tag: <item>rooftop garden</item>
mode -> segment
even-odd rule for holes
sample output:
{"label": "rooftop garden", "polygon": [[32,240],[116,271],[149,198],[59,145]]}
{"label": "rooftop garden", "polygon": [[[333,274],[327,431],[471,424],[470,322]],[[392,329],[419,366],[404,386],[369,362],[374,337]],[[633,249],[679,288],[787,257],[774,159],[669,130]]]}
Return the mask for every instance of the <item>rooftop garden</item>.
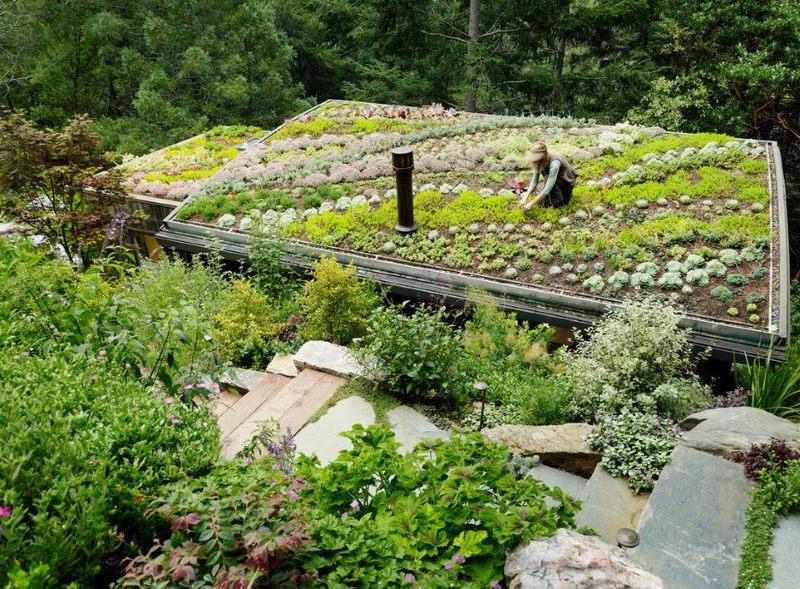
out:
{"label": "rooftop garden", "polygon": [[125,177],[124,187],[133,193],[149,195],[182,201],[186,196],[202,187],[207,181],[227,163],[236,158],[239,152],[236,146],[266,133],[257,127],[236,125],[237,126],[218,126],[198,136],[147,155],[124,162],[120,168]]}
{"label": "rooftop garden", "polygon": [[[767,326],[771,232],[768,154],[761,143],[717,134],[683,135],[623,124],[610,127],[562,118],[489,116],[448,110],[436,105],[422,108],[391,107],[349,102],[329,102],[291,121],[223,167],[177,211],[181,220],[244,231],[270,228],[289,238],[322,246],[381,255],[403,261],[468,272],[574,294],[620,300],[641,291],[683,306],[688,312],[757,327]],[[573,162],[580,175],[571,203],[561,208],[536,207],[527,214],[518,205],[517,193],[530,179],[525,151],[540,139]],[[409,237],[394,232],[397,215],[390,149],[402,145],[412,146],[415,157],[415,215],[419,230]]]}

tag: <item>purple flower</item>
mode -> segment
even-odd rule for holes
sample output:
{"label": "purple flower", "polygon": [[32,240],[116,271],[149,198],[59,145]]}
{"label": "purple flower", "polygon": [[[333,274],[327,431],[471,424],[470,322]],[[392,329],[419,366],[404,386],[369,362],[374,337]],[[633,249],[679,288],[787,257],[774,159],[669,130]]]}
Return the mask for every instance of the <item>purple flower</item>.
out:
{"label": "purple flower", "polygon": [[175,417],[171,415],[167,415],[169,416],[167,417],[171,424],[176,425],[182,424],[183,422],[182,420]]}
{"label": "purple flower", "polygon": [[349,512],[343,512],[341,516],[342,519],[346,519],[349,518]]}
{"label": "purple flower", "polygon": [[449,561],[444,564],[444,569],[450,571],[448,570],[452,570],[454,567],[454,563],[451,561]]}
{"label": "purple flower", "polygon": [[409,573],[407,573],[404,578],[406,583],[412,583],[416,582],[416,578],[413,574]]}
{"label": "purple flower", "polygon": [[98,376],[96,375],[91,375],[89,378],[90,382],[95,382],[98,378]]}
{"label": "purple flower", "polygon": [[652,475],[648,474],[644,476],[644,481],[645,481],[649,482],[653,480],[653,479]]}
{"label": "purple flower", "polygon": [[194,388],[194,384],[190,384],[192,383],[184,385],[184,390],[190,390]]}
{"label": "purple flower", "polygon": [[464,564],[466,559],[465,558],[462,554],[458,553],[452,557],[453,562],[460,564]]}
{"label": "purple flower", "polygon": [[361,508],[359,503],[357,500],[353,500],[355,501],[351,502],[350,507],[356,512],[360,512]]}
{"label": "purple flower", "polygon": [[0,517],[10,517],[11,513],[11,508],[8,506],[2,506],[4,507],[0,507]]}
{"label": "purple flower", "polygon": [[164,398],[164,403],[169,404],[167,405],[173,404],[174,400],[175,399],[171,396],[168,396]]}
{"label": "purple flower", "polygon": [[489,585],[490,589],[502,589],[502,587],[499,581],[491,581]]}
{"label": "purple flower", "polygon": [[299,497],[298,493],[295,490],[291,489],[288,492],[289,499],[293,501],[298,499]]}
{"label": "purple flower", "polygon": [[248,456],[247,456],[243,458],[243,463],[244,465],[248,465],[252,463],[252,457]]}

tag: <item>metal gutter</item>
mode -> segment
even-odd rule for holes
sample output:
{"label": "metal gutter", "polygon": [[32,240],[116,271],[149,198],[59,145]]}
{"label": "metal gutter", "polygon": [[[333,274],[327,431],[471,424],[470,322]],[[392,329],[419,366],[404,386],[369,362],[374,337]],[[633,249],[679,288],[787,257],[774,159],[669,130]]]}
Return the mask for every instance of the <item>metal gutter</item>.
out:
{"label": "metal gutter", "polygon": [[[360,277],[389,286],[393,292],[419,299],[430,297],[442,297],[452,303],[463,303],[466,299],[466,288],[477,287],[487,291],[499,298],[502,307],[515,311],[525,318],[573,327],[586,327],[611,307],[618,307],[622,302],[583,295],[579,297],[557,289],[530,286],[506,280],[490,278],[472,273],[446,270],[411,263],[399,262],[379,255],[363,254],[335,248],[325,248],[294,240],[285,240],[285,263],[309,269],[321,256],[332,256],[342,263],[354,263]],[[765,342],[770,339],[763,330],[710,320],[694,315],[684,315],[681,320],[680,325],[690,330],[690,338],[697,346],[710,346],[718,357],[729,360],[734,356],[761,356],[766,354]],[[163,246],[191,252],[206,251],[209,237],[215,239],[225,258],[240,260],[248,256],[251,240],[249,235],[236,231],[205,227],[173,220],[165,223],[165,227],[155,236]],[[773,353],[773,360],[781,361],[783,353],[778,347]]]}
{"label": "metal gutter", "polygon": [[790,276],[788,210],[786,188],[783,170],[781,153],[777,142],[770,142],[771,144],[776,181],[778,212],[778,241],[779,245],[778,276],[778,306],[777,335],[786,340],[786,346],[791,342],[790,323]]}

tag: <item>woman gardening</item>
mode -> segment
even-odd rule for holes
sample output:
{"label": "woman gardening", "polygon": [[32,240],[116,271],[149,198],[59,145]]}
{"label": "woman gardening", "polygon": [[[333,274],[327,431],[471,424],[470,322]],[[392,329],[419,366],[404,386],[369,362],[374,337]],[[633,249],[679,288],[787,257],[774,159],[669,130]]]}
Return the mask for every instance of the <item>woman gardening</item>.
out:
{"label": "woman gardening", "polygon": [[[569,203],[579,172],[562,156],[554,152],[549,152],[547,146],[542,142],[536,142],[526,155],[533,168],[533,175],[527,190],[523,193],[520,204],[526,211],[543,202],[548,206],[560,206]],[[545,185],[532,201],[527,202],[529,198],[539,183],[540,175],[545,178]]]}

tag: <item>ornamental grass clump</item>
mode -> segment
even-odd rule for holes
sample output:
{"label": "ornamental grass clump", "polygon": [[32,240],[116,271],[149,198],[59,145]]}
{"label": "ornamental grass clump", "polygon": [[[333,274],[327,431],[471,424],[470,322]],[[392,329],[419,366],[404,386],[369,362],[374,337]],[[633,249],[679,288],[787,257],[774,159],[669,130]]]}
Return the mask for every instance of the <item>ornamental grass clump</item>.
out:
{"label": "ornamental grass clump", "polygon": [[571,395],[573,409],[577,416],[591,422],[597,421],[599,413],[618,414],[624,407],[635,411],[656,413],[666,418],[678,420],[695,408],[704,405],[707,392],[693,372],[693,362],[690,345],[685,334],[678,326],[679,315],[671,307],[661,306],[652,300],[629,301],[613,311],[579,338],[575,349],[564,354],[564,370],[560,377],[561,382]]}

